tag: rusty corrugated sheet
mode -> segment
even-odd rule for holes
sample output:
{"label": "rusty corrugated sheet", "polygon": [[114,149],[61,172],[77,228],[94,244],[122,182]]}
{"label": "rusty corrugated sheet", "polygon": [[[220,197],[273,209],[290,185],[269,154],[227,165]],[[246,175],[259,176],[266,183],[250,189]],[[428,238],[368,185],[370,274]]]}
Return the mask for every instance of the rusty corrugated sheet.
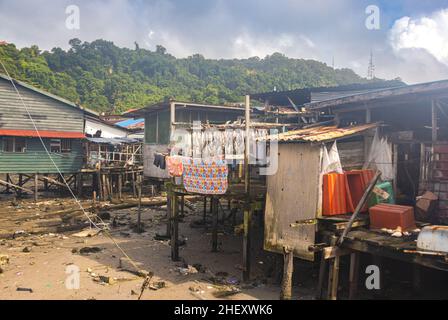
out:
{"label": "rusty corrugated sheet", "polygon": [[370,129],[375,128],[380,124],[377,123],[370,124],[361,125],[342,128],[338,128],[337,126],[323,126],[297,130],[287,132],[276,135],[272,135],[267,138],[269,140],[283,142],[321,142],[326,141],[333,140],[361,133]]}

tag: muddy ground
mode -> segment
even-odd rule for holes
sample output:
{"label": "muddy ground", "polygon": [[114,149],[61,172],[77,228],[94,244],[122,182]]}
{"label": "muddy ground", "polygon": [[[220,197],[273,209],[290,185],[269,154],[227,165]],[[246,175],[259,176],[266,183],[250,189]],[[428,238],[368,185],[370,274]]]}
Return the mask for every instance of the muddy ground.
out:
{"label": "muddy ground", "polygon": [[[194,210],[188,210],[179,226],[181,239],[186,243],[180,249],[181,262],[172,262],[170,258],[170,246],[168,240],[156,240],[155,235],[166,233],[166,207],[143,208],[142,217],[146,231],[140,234],[133,229],[137,216],[137,208],[110,212],[111,234],[119,245],[138,265],[143,270],[151,271],[154,275],[148,288],[144,290],[141,299],[174,299],[183,300],[228,299],[232,300],[249,299],[278,299],[280,292],[279,278],[282,268],[279,257],[261,250],[263,232],[260,217],[255,217],[255,228],[252,252],[252,281],[245,283],[241,281],[242,235],[236,235],[233,226],[229,223],[221,227],[219,238],[219,252],[212,254],[210,228],[196,223],[201,220],[202,209],[199,202]],[[9,263],[3,262],[0,278],[0,299],[54,299],[58,300],[85,299],[138,299],[144,280],[131,272],[133,268],[127,261],[123,261],[120,269],[120,259],[124,256],[106,235],[100,234],[90,237],[75,237],[76,232],[67,232],[62,234],[48,233],[37,235],[17,234],[15,239],[0,239],[0,256],[7,256]],[[384,287],[382,291],[373,292],[362,288],[365,276],[361,270],[359,299],[446,299],[446,273],[423,269],[422,288],[418,289],[413,288],[411,266],[386,260],[384,275]],[[314,299],[319,264],[295,260],[294,299]],[[66,281],[69,276],[65,271],[72,270],[74,266],[80,269],[79,289],[67,289]],[[345,299],[347,295],[348,261],[342,259],[340,298]],[[371,257],[363,256],[361,269],[371,262]],[[99,252],[83,253],[90,248]],[[27,203],[28,210],[33,210],[33,205]]]}

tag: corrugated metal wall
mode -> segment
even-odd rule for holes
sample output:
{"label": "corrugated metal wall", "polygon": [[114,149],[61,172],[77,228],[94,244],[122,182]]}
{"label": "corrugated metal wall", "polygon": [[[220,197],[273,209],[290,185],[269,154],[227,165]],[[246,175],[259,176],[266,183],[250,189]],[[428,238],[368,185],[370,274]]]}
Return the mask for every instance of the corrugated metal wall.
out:
{"label": "corrugated metal wall", "polygon": [[[33,91],[24,87],[18,86],[19,91],[28,107],[33,118],[39,130],[63,131],[72,132],[84,132],[84,118],[83,111],[67,105],[61,102]],[[35,130],[24,107],[10,82],[4,79],[0,79],[0,129],[31,130]]]}
{"label": "corrugated metal wall", "polygon": [[[27,138],[27,149],[25,153],[9,153],[3,152],[3,139],[0,137],[0,173],[58,173],[38,138]],[[82,140],[72,139],[72,152],[65,154],[52,154],[52,157],[58,167],[62,173],[77,173],[82,167],[83,161]],[[50,149],[50,139],[43,139],[48,149]]]}

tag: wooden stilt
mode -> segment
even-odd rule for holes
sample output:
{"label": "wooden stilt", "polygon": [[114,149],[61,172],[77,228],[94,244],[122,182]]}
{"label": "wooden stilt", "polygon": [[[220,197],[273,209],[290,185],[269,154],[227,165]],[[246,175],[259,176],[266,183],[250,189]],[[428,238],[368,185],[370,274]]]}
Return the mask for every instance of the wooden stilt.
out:
{"label": "wooden stilt", "polygon": [[252,213],[250,209],[251,208],[246,208],[244,212],[244,222],[243,227],[244,225],[243,244],[243,280],[245,281],[250,281],[251,265],[251,227]]}
{"label": "wooden stilt", "polygon": [[119,200],[122,200],[122,191],[123,181],[123,177],[121,173],[118,176],[118,194]]}
{"label": "wooden stilt", "polygon": [[211,201],[212,203],[212,217],[213,221],[212,240],[212,252],[218,252],[218,198],[213,196]]}
{"label": "wooden stilt", "polygon": [[131,174],[132,182],[132,184],[134,199],[137,195],[136,184],[135,177],[135,173],[133,170]]}
{"label": "wooden stilt", "polygon": [[38,173],[36,173],[34,177],[34,200],[37,204],[38,200]]}
{"label": "wooden stilt", "polygon": [[24,191],[32,194],[34,191],[20,186],[15,184],[6,182],[7,181],[0,180],[0,184],[7,185],[8,185],[18,191],[16,192],[18,193]]}
{"label": "wooden stilt", "polygon": [[325,277],[327,269],[327,261],[325,260],[325,256],[323,252],[322,252],[320,260],[319,276],[318,280],[318,284],[317,288],[316,297],[317,300],[321,300],[325,297],[323,295],[324,287]]}
{"label": "wooden stilt", "polygon": [[79,197],[82,197],[83,191],[83,175],[82,173],[78,173],[76,176],[76,178],[77,192]]}
{"label": "wooden stilt", "polygon": [[204,205],[203,212],[203,223],[205,226],[206,222],[207,208],[207,198],[208,197],[204,196],[204,200],[203,205]]}
{"label": "wooden stilt", "polygon": [[172,199],[171,190],[169,190],[167,194],[167,224],[166,235],[167,237],[171,237],[171,223],[172,225],[171,217],[171,213],[173,204],[172,203]]}
{"label": "wooden stilt", "polygon": [[48,174],[44,174],[43,178],[44,180],[44,189],[47,193],[49,189],[48,182],[47,177],[48,179]]}
{"label": "wooden stilt", "polygon": [[282,282],[280,299],[283,300],[291,300],[292,296],[292,287],[293,265],[293,251],[285,247],[284,252],[284,262],[283,277]]}
{"label": "wooden stilt", "polygon": [[104,201],[104,196],[102,182],[101,176],[101,172],[99,170],[97,173],[97,182],[99,197],[100,201]]}
{"label": "wooden stilt", "polygon": [[24,190],[23,187],[23,175],[21,174],[19,174],[19,181],[18,186],[21,188],[17,189],[16,188],[17,194],[17,195],[20,199],[22,196],[22,190]]}
{"label": "wooden stilt", "polygon": [[172,224],[171,222],[172,227],[171,236],[171,255],[172,261],[179,261],[179,251],[178,230],[178,209],[179,211],[178,196],[174,193],[173,193],[171,198],[171,216]]}
{"label": "wooden stilt", "polygon": [[[12,182],[9,174],[7,174],[6,177],[6,181],[7,183],[11,183]],[[6,185],[6,193],[9,193],[10,191],[10,185],[8,185],[10,184]]]}
{"label": "wooden stilt", "polygon": [[142,201],[142,182],[140,177],[139,176],[138,183],[138,215],[137,228],[137,232],[141,233],[143,230],[141,219],[141,215],[142,207],[141,203]]}
{"label": "wooden stilt", "polygon": [[358,287],[359,271],[359,253],[354,252],[350,256],[350,263],[349,284],[349,298],[350,300],[354,300],[356,296]]}
{"label": "wooden stilt", "polygon": [[331,300],[337,300],[337,296],[339,281],[339,270],[340,258],[341,257],[337,256],[336,257],[331,259],[330,262],[329,280],[328,283],[328,299]]}

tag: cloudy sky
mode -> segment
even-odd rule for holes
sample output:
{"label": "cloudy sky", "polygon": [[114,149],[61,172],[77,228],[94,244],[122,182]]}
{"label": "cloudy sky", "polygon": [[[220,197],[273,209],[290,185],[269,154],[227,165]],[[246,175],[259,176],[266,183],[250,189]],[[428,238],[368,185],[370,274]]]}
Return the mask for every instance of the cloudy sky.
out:
{"label": "cloudy sky", "polygon": [[[373,52],[377,77],[390,79],[400,77],[409,83],[437,80],[448,78],[448,0],[312,0],[91,0],[0,0],[0,39],[13,43],[20,47],[36,44],[43,49],[50,49],[55,46],[67,48],[69,39],[77,37],[84,41],[90,41],[100,38],[114,41],[117,45],[133,48],[135,40],[142,47],[154,49],[157,44],[163,45],[172,54],[178,57],[185,57],[199,52],[209,58],[242,58],[254,56],[263,57],[274,52],[281,52],[291,57],[319,60],[331,65],[333,60],[336,68],[347,67],[366,77],[370,52]],[[366,23],[371,13],[366,13],[366,8],[371,5],[377,6],[379,10],[379,29],[368,30]],[[67,7],[76,5],[80,11],[79,30],[67,27],[67,18],[73,23],[71,12],[67,13]]]}

